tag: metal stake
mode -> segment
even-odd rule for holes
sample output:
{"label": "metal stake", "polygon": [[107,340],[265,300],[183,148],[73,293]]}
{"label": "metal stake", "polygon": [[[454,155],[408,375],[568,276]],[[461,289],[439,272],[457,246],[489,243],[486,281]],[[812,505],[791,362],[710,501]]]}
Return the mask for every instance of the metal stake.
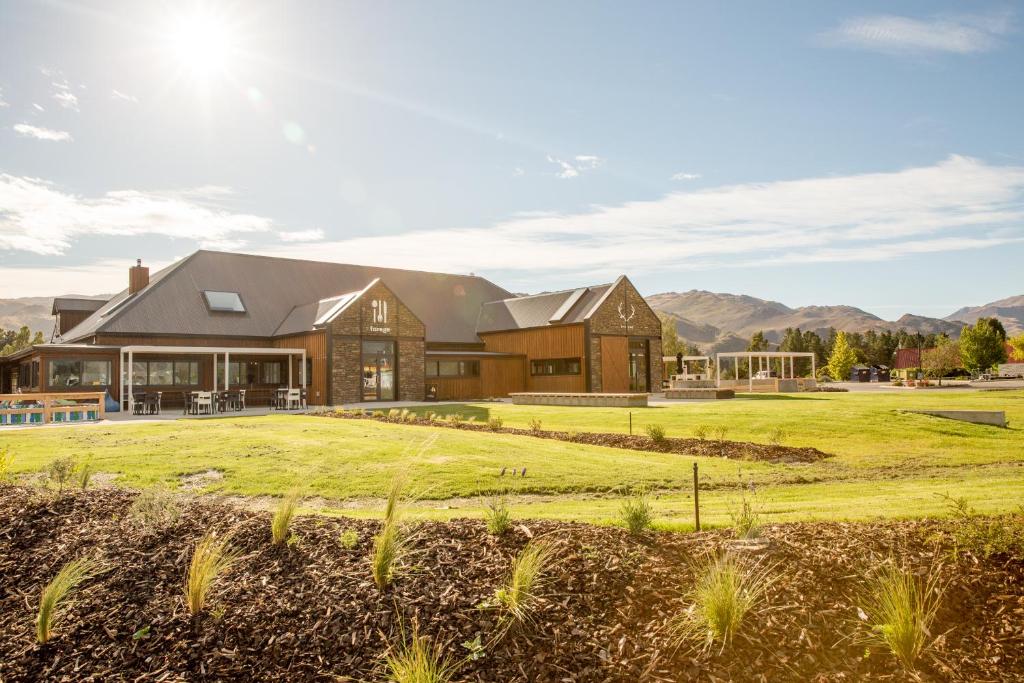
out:
{"label": "metal stake", "polygon": [[693,462],[693,487],[694,495],[695,517],[695,531],[701,531],[700,517],[699,496],[698,473],[698,466],[697,462]]}

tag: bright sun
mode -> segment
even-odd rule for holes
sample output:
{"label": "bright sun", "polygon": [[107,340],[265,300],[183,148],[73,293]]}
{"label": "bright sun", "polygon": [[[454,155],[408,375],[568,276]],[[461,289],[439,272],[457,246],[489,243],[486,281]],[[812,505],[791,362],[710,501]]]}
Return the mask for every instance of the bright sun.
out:
{"label": "bright sun", "polygon": [[207,9],[198,9],[193,12],[175,17],[172,21],[171,28],[167,36],[167,47],[171,56],[180,68],[196,79],[205,80],[215,75],[225,73],[228,69],[234,46],[234,37],[230,27],[223,17]]}

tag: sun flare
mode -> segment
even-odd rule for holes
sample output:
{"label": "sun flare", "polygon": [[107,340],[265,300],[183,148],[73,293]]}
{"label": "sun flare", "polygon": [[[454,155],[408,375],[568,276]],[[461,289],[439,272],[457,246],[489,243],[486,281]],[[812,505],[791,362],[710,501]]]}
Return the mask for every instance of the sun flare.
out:
{"label": "sun flare", "polygon": [[228,71],[234,47],[234,36],[230,26],[224,18],[211,10],[199,8],[192,12],[174,17],[171,22],[171,27],[167,35],[167,49],[172,59],[180,69],[195,78],[203,80]]}

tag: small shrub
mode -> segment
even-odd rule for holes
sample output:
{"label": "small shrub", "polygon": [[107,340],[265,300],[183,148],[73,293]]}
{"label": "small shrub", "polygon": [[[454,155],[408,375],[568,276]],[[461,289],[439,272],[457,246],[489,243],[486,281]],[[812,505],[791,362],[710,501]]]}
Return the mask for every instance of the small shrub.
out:
{"label": "small shrub", "polygon": [[41,595],[37,616],[37,640],[39,644],[44,644],[50,640],[57,615],[57,610],[61,602],[75,591],[80,584],[94,577],[104,570],[102,563],[95,559],[83,557],[71,561],[64,565],[57,574],[44,588]]}
{"label": "small shrub", "polygon": [[211,530],[201,538],[194,549],[184,585],[184,595],[188,608],[193,615],[199,614],[205,607],[209,593],[219,577],[229,571],[240,557],[240,553],[231,545],[231,533],[219,537]]}
{"label": "small shrub", "polygon": [[492,496],[484,500],[484,510],[487,532],[493,535],[500,536],[506,533],[511,527],[511,514],[506,496]]}
{"label": "small shrub", "polygon": [[505,617],[516,623],[523,623],[531,618],[543,580],[543,575],[550,564],[552,557],[552,552],[549,546],[542,541],[531,541],[522,549],[513,562],[510,573],[504,585],[495,592],[495,601],[503,611]]}
{"label": "small shrub", "polygon": [[393,408],[388,411],[388,419],[396,419],[401,416],[401,412],[398,408]]}
{"label": "small shrub", "polygon": [[339,543],[341,547],[347,550],[353,550],[358,544],[359,538],[357,532],[354,530],[350,529],[343,532],[339,535]]}
{"label": "small shrub", "polygon": [[986,560],[995,554],[1024,554],[1024,506],[1018,512],[998,517],[988,517],[980,515],[970,506],[965,498],[954,498],[944,494],[951,520],[948,533],[952,537],[954,558],[965,552]]}
{"label": "small shrub", "polygon": [[59,493],[62,494],[65,485],[69,482],[75,471],[76,467],[75,461],[72,457],[66,456],[54,459],[49,463],[47,472],[49,480],[57,485]]}
{"label": "small shrub", "polygon": [[906,569],[889,562],[881,568],[869,582],[862,597],[859,615],[869,628],[865,640],[888,648],[908,671],[914,671],[916,661],[926,646],[930,633],[930,628],[938,609],[945,586],[939,579],[938,571],[934,568],[922,579]]}
{"label": "small shrub", "polygon": [[724,425],[718,425],[714,427],[713,432],[716,441],[725,441],[728,434],[728,426],[723,424]]}
{"label": "small shrub", "polygon": [[729,513],[732,521],[732,525],[738,538],[745,539],[753,539],[759,537],[761,533],[760,505],[758,503],[756,489],[753,483],[744,484],[741,476],[740,483],[740,499]]}
{"label": "small shrub", "polygon": [[82,491],[87,490],[94,472],[91,460],[86,460],[77,468],[77,477],[78,483]]}
{"label": "small shrub", "polygon": [[450,413],[446,418],[449,423],[454,426],[460,425],[463,421],[463,416],[459,413]]}
{"label": "small shrub", "polygon": [[781,446],[788,436],[786,431],[780,427],[775,427],[768,431],[767,437],[768,443],[773,446]]}
{"label": "small shrub", "polygon": [[272,541],[274,545],[280,545],[288,541],[290,524],[294,516],[300,500],[300,495],[297,490],[293,490],[284,496],[278,506],[271,520]]}
{"label": "small shrub", "polygon": [[182,505],[178,496],[164,487],[157,486],[144,489],[134,500],[128,510],[127,517],[142,529],[143,533],[153,533],[169,526],[176,522],[180,518],[182,511]]}
{"label": "small shrub", "polygon": [[495,416],[488,419],[488,428],[492,431],[500,431],[503,426],[503,418]]}
{"label": "small shrub", "polygon": [[446,683],[454,677],[458,666],[445,654],[441,645],[436,643],[432,645],[427,637],[418,635],[418,626],[414,626],[411,638],[403,638],[401,644],[390,649],[386,656],[386,662],[389,674],[389,680],[395,683]]}
{"label": "small shrub", "polygon": [[639,535],[650,529],[653,519],[652,510],[646,492],[642,489],[638,489],[622,503],[620,510],[620,517],[631,534]]}
{"label": "small shrub", "polygon": [[645,426],[645,431],[648,437],[656,444],[660,445],[666,443],[666,430],[661,424],[649,424]]}
{"label": "small shrub", "polygon": [[720,555],[708,558],[695,567],[694,586],[686,593],[690,607],[673,622],[673,629],[678,641],[688,641],[693,644],[703,643],[703,649],[708,650],[717,642],[722,650],[733,641],[748,615],[759,610],[772,580],[769,569],[758,565],[745,566],[731,555]]}
{"label": "small shrub", "polygon": [[711,432],[711,426],[706,424],[698,424],[693,428],[693,433],[696,438],[701,441],[705,441],[708,437]]}
{"label": "small shrub", "polygon": [[529,427],[531,432],[542,432],[542,423],[540,419],[535,418],[530,420]]}
{"label": "small shrub", "polygon": [[407,408],[403,408],[398,415],[399,419],[404,422],[409,421],[409,417],[412,413]]}

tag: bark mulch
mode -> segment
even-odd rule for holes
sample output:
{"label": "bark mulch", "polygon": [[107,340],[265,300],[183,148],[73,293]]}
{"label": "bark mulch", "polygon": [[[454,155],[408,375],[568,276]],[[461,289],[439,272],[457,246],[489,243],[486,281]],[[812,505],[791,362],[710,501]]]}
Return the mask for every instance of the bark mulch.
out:
{"label": "bark mulch", "polygon": [[333,411],[310,413],[320,416],[344,419],[368,419],[388,423],[450,428],[527,436],[591,445],[642,451],[704,456],[781,463],[813,463],[832,456],[813,447],[797,447],[725,440],[667,437],[657,440],[647,436],[592,432],[576,432],[523,429],[503,426],[499,427],[468,420],[456,421],[441,419],[432,420],[410,414],[408,418],[390,415],[381,411],[370,412],[354,410],[350,411]]}
{"label": "bark mulch", "polygon": [[[269,516],[206,501],[191,501],[178,521],[162,532],[147,535],[124,517],[137,493],[112,488],[56,497],[31,488],[0,486],[0,681],[384,680],[383,652],[414,624],[459,660],[471,652],[461,644],[479,638],[487,648],[459,668],[458,681],[814,681],[913,680],[1024,681],[1024,562],[1020,556],[950,559],[943,523],[930,521],[869,524],[791,524],[766,527],[767,549],[753,552],[779,577],[767,595],[767,609],[751,617],[736,641],[723,652],[702,653],[674,645],[665,625],[686,607],[681,591],[691,578],[694,558],[736,543],[727,532],[651,535],[637,540],[621,529],[543,521],[522,521],[501,540],[488,535],[479,520],[419,524],[412,557],[391,588],[381,594],[370,579],[367,557],[378,522],[304,516],[294,521],[296,544],[278,547],[270,545]],[[920,570],[941,562],[943,576],[951,581],[932,634],[935,640],[916,678],[901,671],[891,656],[850,637],[859,631],[855,598],[863,574],[890,555]],[[534,622],[499,639],[498,613],[484,605],[500,584],[511,559],[532,538],[547,538],[558,558],[546,577]],[[195,542],[208,529],[236,529],[236,542],[246,554],[214,592],[211,609],[193,620],[184,608],[181,583]],[[110,569],[87,583],[60,615],[53,640],[41,647],[34,642],[34,616],[40,589],[66,561],[90,552],[102,555]],[[348,529],[358,534],[357,546],[346,550],[339,536]]]}

